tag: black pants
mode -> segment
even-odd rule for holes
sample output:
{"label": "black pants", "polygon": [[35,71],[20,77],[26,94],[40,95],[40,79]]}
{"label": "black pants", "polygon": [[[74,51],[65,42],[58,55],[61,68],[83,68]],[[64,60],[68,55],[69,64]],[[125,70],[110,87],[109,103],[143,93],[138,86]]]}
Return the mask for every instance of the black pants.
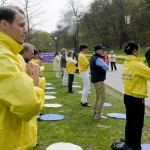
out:
{"label": "black pants", "polygon": [[72,86],[74,79],[74,74],[69,74],[68,85],[68,92],[72,92]]}
{"label": "black pants", "polygon": [[111,69],[112,71],[114,66],[115,70],[117,70],[116,65],[116,63],[114,62],[110,62],[111,64]]}
{"label": "black pants", "polygon": [[63,69],[62,71],[62,80],[63,78]]}
{"label": "black pants", "polygon": [[145,106],[144,99],[142,98],[138,98],[134,97],[124,94],[124,101],[126,108],[126,122],[125,135],[125,139],[128,145],[132,147],[132,150],[141,150],[141,141],[142,131],[144,120],[144,116]]}

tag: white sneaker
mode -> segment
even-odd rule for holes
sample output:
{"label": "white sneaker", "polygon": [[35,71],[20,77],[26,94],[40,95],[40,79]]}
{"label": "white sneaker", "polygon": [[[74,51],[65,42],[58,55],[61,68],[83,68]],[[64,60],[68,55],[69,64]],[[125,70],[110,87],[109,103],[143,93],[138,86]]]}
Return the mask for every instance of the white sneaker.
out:
{"label": "white sneaker", "polygon": [[95,119],[106,119],[108,118],[102,115],[100,116],[95,116]]}

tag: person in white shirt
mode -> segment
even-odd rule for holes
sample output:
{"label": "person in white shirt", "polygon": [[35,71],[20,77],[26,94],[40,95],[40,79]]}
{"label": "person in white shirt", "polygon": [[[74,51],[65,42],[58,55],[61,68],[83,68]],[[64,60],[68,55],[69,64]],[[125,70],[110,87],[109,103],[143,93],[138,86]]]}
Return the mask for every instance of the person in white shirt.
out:
{"label": "person in white shirt", "polygon": [[113,66],[115,70],[117,70],[116,65],[116,54],[115,56],[114,51],[111,51],[111,55],[110,53],[109,58],[111,66],[111,71],[113,71]]}

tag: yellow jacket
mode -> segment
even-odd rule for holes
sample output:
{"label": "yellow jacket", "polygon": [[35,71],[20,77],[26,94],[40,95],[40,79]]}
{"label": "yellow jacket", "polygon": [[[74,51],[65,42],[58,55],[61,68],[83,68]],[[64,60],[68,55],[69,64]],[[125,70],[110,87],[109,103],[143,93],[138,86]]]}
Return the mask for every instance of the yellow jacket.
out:
{"label": "yellow jacket", "polygon": [[39,67],[42,74],[43,74],[44,69],[45,70],[44,66],[41,66],[40,68],[39,62],[38,60],[32,59],[31,62],[32,63],[38,66]]}
{"label": "yellow jacket", "polygon": [[[44,91],[45,89],[45,78],[43,77],[39,77],[39,87],[43,89]],[[45,70],[44,69],[42,70],[41,68],[45,67],[43,66],[40,67],[38,60],[32,59],[31,62],[32,63],[38,66],[39,67],[41,72]]]}
{"label": "yellow jacket", "polygon": [[32,63],[36,65],[40,68],[40,66],[38,60],[32,59],[31,62]]}
{"label": "yellow jacket", "polygon": [[35,146],[36,142],[37,134],[37,123],[36,114],[41,110],[44,103],[44,94],[42,88],[34,87],[32,78],[29,77],[25,72],[25,67],[24,60],[17,54],[22,50],[22,46],[15,41],[4,33],[0,32],[0,68],[1,66],[0,73],[0,92],[1,90],[0,97],[0,150],[28,150]]}
{"label": "yellow jacket", "polygon": [[45,91],[45,83],[46,85],[45,81],[45,77],[39,77],[39,87]]}
{"label": "yellow jacket", "polygon": [[81,53],[79,55],[78,62],[79,72],[87,71],[88,69],[88,65],[89,63],[87,59],[86,58],[85,54]]}
{"label": "yellow jacket", "polygon": [[127,60],[124,63],[122,73],[122,80],[124,87],[124,93],[131,96],[139,98],[143,98],[148,97],[147,84],[147,80],[150,80],[150,69],[144,64],[142,59],[140,58],[135,57],[131,55],[130,55],[124,59]]}
{"label": "yellow jacket", "polygon": [[72,58],[68,58],[67,61],[66,70],[68,74],[70,73],[74,73],[75,71],[75,65],[72,61],[70,64],[69,59],[70,59]]}

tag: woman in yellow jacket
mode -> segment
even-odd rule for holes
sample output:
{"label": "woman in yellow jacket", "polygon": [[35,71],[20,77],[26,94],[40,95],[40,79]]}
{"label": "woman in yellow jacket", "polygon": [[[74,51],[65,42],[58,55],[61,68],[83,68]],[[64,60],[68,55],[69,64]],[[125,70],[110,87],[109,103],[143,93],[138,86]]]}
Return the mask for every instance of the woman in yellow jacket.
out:
{"label": "woman in yellow jacket", "polygon": [[76,63],[77,65],[77,61],[72,59],[73,55],[73,53],[71,50],[69,53],[68,51],[67,57],[67,61],[66,70],[69,75],[68,84],[68,92],[70,93],[74,93],[74,91],[72,91],[72,86],[74,79],[75,65]]}
{"label": "woman in yellow jacket", "polygon": [[39,59],[37,58],[39,58],[39,54],[38,50],[34,49],[34,54],[33,58],[31,62],[35,64],[40,68],[40,72],[43,73],[44,69],[45,69],[41,60]]}
{"label": "woman in yellow jacket", "polygon": [[122,80],[124,87],[124,102],[126,109],[126,120],[125,137],[126,145],[127,145],[133,149],[131,150],[141,150],[141,141],[142,131],[144,120],[144,114],[145,106],[144,97],[148,97],[147,80],[150,80],[150,69],[146,66],[141,58],[137,58],[140,53],[140,49],[139,45],[134,42],[130,42],[124,47],[124,51],[127,55],[127,56],[124,63],[122,73]]}
{"label": "woman in yellow jacket", "polygon": [[[45,90],[45,77],[43,77],[42,73],[44,71],[44,67],[43,64],[41,62],[42,62],[41,60],[37,60],[38,57],[39,57],[39,52],[36,49],[34,49],[34,56],[33,56],[33,59],[31,60],[31,63],[35,64],[36,65],[39,67],[39,72],[41,73],[39,74],[39,87],[42,88],[43,90]],[[42,64],[42,65],[41,64]]]}

